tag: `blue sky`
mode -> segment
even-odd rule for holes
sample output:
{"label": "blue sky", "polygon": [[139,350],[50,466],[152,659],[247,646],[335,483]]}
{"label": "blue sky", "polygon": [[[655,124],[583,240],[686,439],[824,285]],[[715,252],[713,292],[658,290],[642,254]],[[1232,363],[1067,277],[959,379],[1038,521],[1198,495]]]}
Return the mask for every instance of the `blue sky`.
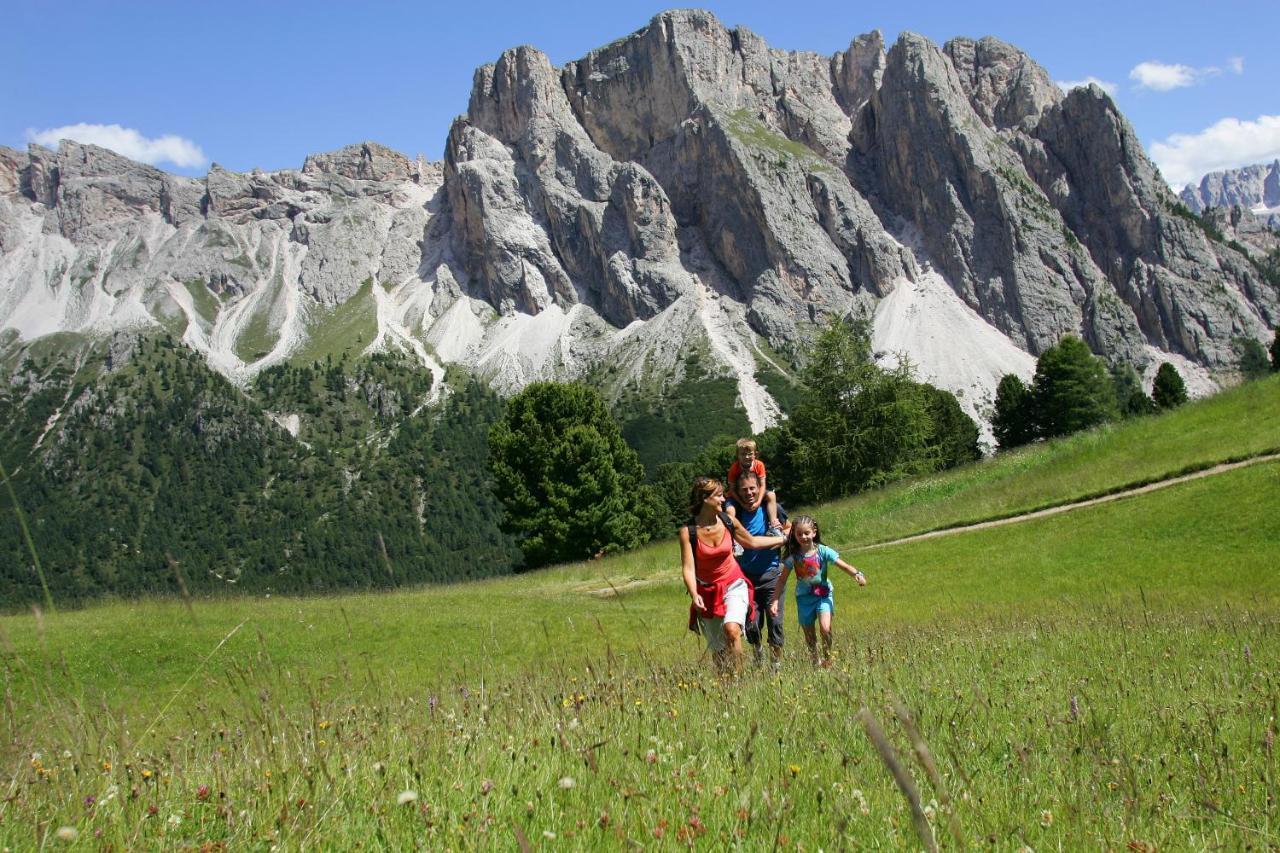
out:
{"label": "blue sky", "polygon": [[[235,170],[298,168],[307,154],[373,139],[408,154],[440,158],[452,117],[465,111],[474,68],[518,44],[533,44],[559,65],[641,27],[666,5],[630,2],[457,3],[364,2],[105,2],[29,0],[6,9],[7,36],[0,60],[0,144],[16,147],[62,135],[84,137],[182,174],[203,174],[211,161]],[[952,37],[994,35],[1025,50],[1058,81],[1104,80],[1171,183],[1197,177],[1205,171],[1280,157],[1280,3],[1273,1],[1131,3],[1121,0],[1062,3],[897,0],[884,4],[800,0],[703,4],[728,25],[745,25],[775,47],[835,53],[858,34],[879,28],[890,42],[906,29],[941,43]]]}

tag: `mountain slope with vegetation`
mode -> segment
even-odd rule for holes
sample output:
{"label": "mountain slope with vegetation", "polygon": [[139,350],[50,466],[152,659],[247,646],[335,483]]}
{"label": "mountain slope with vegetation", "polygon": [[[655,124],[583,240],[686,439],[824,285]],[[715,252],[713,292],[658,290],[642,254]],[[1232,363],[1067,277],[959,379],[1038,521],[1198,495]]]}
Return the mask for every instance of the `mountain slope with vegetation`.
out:
{"label": "mountain slope with vegetation", "polygon": [[199,356],[167,338],[121,337],[106,346],[85,343],[75,361],[23,351],[10,354],[13,380],[0,399],[2,458],[23,515],[7,510],[0,531],[0,598],[8,607],[42,599],[41,582],[20,522],[24,519],[54,599],[66,602],[107,594],[250,592],[318,591],[486,576],[511,571],[520,554],[499,528],[501,511],[489,484],[485,430],[501,411],[500,400],[478,383],[460,381],[439,406],[426,408],[432,376],[395,353],[270,368],[243,391],[209,369]]}

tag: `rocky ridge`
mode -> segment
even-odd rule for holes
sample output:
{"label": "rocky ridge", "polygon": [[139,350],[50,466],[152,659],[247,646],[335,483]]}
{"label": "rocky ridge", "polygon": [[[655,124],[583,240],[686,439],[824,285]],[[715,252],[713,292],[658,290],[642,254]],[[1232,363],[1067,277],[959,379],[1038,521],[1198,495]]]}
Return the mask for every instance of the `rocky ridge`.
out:
{"label": "rocky ridge", "polygon": [[1229,170],[1214,172],[1204,176],[1198,186],[1187,184],[1179,196],[1191,211],[1198,214],[1210,208],[1227,207],[1238,207],[1246,209],[1274,228],[1280,228],[1280,159],[1268,164],[1260,164]]}
{"label": "rocky ridge", "polygon": [[1031,374],[1035,355],[1068,333],[1082,336],[1101,355],[1152,371],[1170,358],[1202,389],[1234,364],[1233,339],[1244,334],[1269,342],[1280,302],[1247,246],[1221,241],[1181,210],[1110,98],[1096,86],[1063,95],[1029,56],[997,39],[954,39],[941,47],[909,33],[887,48],[878,32],[861,35],[835,56],[775,50],[744,28],[729,29],[705,11],[663,12],[641,30],[557,69],[534,47],[515,48],[477,70],[467,111],[450,129],[444,162],[415,161],[371,142],[308,157],[301,170],[239,174],[214,165],[203,180],[177,177],[77,142],[0,153],[0,326],[29,339],[61,331],[96,333],[138,325],[164,325],[230,377],[243,379],[273,363],[361,349],[401,347],[440,375],[446,362],[465,364],[507,391],[541,378],[606,377],[609,390],[660,394],[683,379],[688,356],[734,381],[753,428],[773,423],[779,411],[756,375],[765,364],[786,375],[813,332],[832,316],[866,316],[885,357],[904,352],[926,379],[957,392],[971,413],[985,415],[1001,373]]}

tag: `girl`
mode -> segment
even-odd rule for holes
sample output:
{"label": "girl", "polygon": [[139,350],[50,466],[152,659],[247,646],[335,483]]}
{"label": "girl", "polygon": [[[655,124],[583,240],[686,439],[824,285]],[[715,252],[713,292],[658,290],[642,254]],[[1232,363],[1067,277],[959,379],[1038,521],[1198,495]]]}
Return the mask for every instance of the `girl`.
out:
{"label": "girl", "polygon": [[[796,596],[798,620],[803,630],[815,665],[829,667],[832,641],[831,621],[834,607],[833,592],[828,576],[830,566],[835,565],[850,575],[861,587],[868,583],[861,571],[841,560],[838,553],[821,543],[820,531],[816,520],[809,516],[800,516],[792,521],[787,543],[787,555],[782,564],[782,574],[769,606],[771,613],[776,614],[779,599],[793,570],[797,576]],[[816,621],[822,636],[822,653],[819,655],[814,625]]]}
{"label": "girl", "polygon": [[722,672],[736,672],[741,668],[742,650],[742,633],[753,596],[751,586],[732,554],[732,540],[752,549],[779,547],[786,542],[785,536],[755,536],[722,510],[725,500],[724,489],[719,481],[705,476],[694,480],[690,494],[691,523],[681,528],[679,534],[684,582],[692,600],[689,627],[705,636],[715,666]]}

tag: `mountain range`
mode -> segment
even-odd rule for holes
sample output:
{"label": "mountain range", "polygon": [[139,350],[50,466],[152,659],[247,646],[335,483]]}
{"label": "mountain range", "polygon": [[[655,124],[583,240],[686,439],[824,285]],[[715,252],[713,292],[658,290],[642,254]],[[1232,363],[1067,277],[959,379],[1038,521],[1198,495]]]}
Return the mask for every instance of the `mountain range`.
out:
{"label": "mountain range", "polygon": [[1182,190],[1180,197],[1192,212],[1199,214],[1212,207],[1238,207],[1247,209],[1250,213],[1274,228],[1280,228],[1280,158],[1269,164],[1257,164],[1240,168],[1209,173],[1203,177],[1198,186],[1189,184]]}
{"label": "mountain range", "polygon": [[131,329],[167,331],[241,386],[270,367],[383,350],[401,350],[431,372],[437,394],[447,365],[461,365],[503,393],[540,379],[586,378],[633,412],[710,380],[732,383],[734,404],[753,431],[778,421],[780,399],[815,332],[834,316],[866,318],[880,358],[909,357],[921,379],[955,392],[969,413],[985,419],[1002,374],[1031,375],[1036,355],[1067,334],[1080,336],[1105,359],[1133,364],[1149,379],[1161,361],[1174,361],[1194,391],[1209,390],[1234,370],[1237,337],[1269,341],[1280,314],[1273,235],[1234,222],[1230,233],[1201,219],[1169,190],[1111,97],[1094,85],[1064,93],[1029,56],[998,39],[956,38],[941,46],[907,32],[887,46],[878,31],[858,36],[835,56],[778,50],[702,11],[670,11],[639,30],[558,69],[534,47],[515,47],[476,71],[470,101],[450,130],[443,162],[416,161],[371,141],[307,158],[300,170],[236,173],[214,165],[202,179],[175,176],[93,146],[64,140],[57,148],[0,149],[0,353],[11,357],[39,338],[63,348]]}

